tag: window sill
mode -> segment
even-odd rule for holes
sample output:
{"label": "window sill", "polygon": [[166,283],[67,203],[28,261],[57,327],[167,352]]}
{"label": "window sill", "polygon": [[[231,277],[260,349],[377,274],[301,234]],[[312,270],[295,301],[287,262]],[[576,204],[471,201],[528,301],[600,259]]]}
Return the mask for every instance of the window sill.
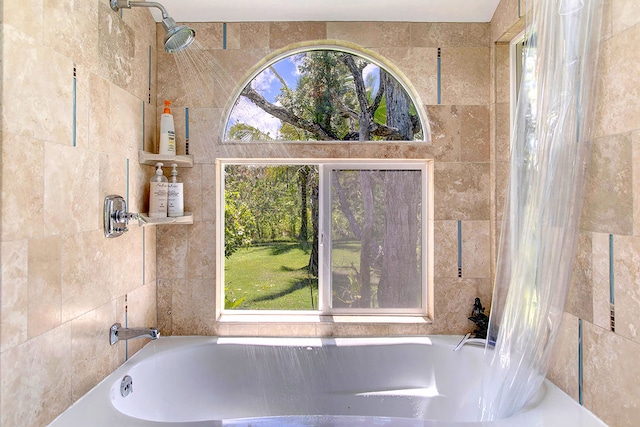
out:
{"label": "window sill", "polygon": [[237,314],[223,314],[218,317],[218,322],[223,323],[308,323],[322,324],[331,323],[356,324],[432,324],[432,319],[423,315],[332,315],[306,314]]}

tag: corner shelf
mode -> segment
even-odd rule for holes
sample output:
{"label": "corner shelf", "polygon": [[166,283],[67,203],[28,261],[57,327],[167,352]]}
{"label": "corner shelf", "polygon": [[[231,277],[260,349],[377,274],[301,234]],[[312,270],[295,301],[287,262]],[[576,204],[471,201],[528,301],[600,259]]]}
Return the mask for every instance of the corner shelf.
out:
{"label": "corner shelf", "polygon": [[193,167],[194,161],[193,155],[163,155],[146,152],[141,150],[139,153],[139,163],[142,164],[154,166],[157,162],[162,162],[164,167],[170,167],[172,163],[176,163],[178,167]]}
{"label": "corner shelf", "polygon": [[184,225],[193,224],[193,212],[184,212],[184,215],[180,217],[153,218],[149,217],[145,214],[140,214],[146,222],[145,226],[146,225],[177,225],[179,224]]}

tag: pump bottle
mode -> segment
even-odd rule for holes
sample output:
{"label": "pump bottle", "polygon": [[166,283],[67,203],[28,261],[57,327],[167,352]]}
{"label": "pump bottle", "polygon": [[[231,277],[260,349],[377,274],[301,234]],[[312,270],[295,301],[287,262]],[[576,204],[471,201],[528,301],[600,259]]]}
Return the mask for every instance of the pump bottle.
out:
{"label": "pump bottle", "polygon": [[175,131],[174,122],[170,107],[171,103],[169,100],[165,100],[164,112],[161,116],[160,128],[160,132],[159,155],[176,155],[176,150]]}
{"label": "pump bottle", "polygon": [[162,168],[163,164],[159,162],[155,164],[157,168],[154,176],[151,177],[150,182],[149,214],[150,218],[167,218],[168,192],[168,180],[163,174]]}
{"label": "pump bottle", "polygon": [[184,215],[184,202],[183,183],[178,179],[177,164],[173,163],[172,168],[171,177],[168,186],[168,217],[179,217]]}

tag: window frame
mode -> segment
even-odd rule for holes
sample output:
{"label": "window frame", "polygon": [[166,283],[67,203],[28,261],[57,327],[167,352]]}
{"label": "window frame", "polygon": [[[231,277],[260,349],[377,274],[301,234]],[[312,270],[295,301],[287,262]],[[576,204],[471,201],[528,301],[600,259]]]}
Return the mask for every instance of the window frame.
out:
{"label": "window frame", "polygon": [[[381,317],[385,319],[398,318],[410,319],[418,317],[424,319],[432,314],[433,296],[433,159],[370,159],[348,158],[217,158],[216,163],[216,234],[216,316],[219,321],[244,321],[248,320],[263,321],[319,321],[324,318],[360,319]],[[226,164],[243,165],[317,165],[319,170],[319,190],[318,281],[318,310],[244,310],[224,309],[224,246],[224,209],[224,168]],[[335,169],[363,169],[421,170],[421,176],[421,278],[421,307],[408,309],[390,308],[331,308],[331,283],[326,281],[331,277],[331,179],[325,175]]]}

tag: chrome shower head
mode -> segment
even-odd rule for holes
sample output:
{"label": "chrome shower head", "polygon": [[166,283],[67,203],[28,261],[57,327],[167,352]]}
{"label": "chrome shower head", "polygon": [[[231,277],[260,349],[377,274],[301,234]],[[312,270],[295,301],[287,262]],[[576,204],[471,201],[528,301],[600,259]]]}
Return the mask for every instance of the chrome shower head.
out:
{"label": "chrome shower head", "polygon": [[167,33],[164,39],[164,47],[166,52],[171,53],[179,52],[187,48],[195,39],[195,31],[186,25],[178,25],[174,19],[169,16],[165,8],[160,4],[156,2],[147,2],[143,1],[131,2],[131,0],[110,0],[111,9],[117,12],[120,8],[143,7],[154,7],[160,9],[162,13],[162,21],[163,27]]}

